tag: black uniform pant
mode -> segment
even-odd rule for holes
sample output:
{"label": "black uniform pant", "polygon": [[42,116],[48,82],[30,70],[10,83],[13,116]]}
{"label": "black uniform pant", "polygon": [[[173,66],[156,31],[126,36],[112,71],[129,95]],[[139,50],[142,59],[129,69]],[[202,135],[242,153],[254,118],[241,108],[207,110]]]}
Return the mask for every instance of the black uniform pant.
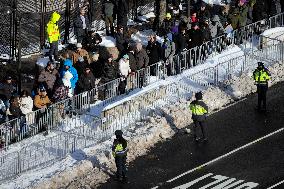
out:
{"label": "black uniform pant", "polygon": [[117,178],[127,177],[126,176],[126,156],[117,156],[116,158],[115,156],[115,161],[117,169],[117,173],[116,174]]}
{"label": "black uniform pant", "polygon": [[260,105],[263,105],[263,109],[266,110],[266,95],[268,88],[267,84],[259,84],[257,85],[258,101],[258,110],[262,110],[261,109],[262,106]]}
{"label": "black uniform pant", "polygon": [[194,138],[195,139],[197,139],[197,128],[200,127],[203,139],[204,138],[206,138],[205,131],[204,132],[205,121],[200,121],[194,120],[193,132]]}
{"label": "black uniform pant", "polygon": [[58,58],[58,41],[50,43],[49,57],[50,61],[53,61],[52,55],[54,55],[55,62],[56,61],[60,60]]}

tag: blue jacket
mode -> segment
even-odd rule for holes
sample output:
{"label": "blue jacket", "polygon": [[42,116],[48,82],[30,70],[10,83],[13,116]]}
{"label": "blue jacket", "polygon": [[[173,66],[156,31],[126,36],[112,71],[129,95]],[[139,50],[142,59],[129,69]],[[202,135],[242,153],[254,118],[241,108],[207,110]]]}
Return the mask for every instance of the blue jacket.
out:
{"label": "blue jacket", "polygon": [[65,73],[67,70],[66,71],[65,66],[69,66],[69,70],[67,71],[70,71],[73,76],[71,80],[71,87],[73,90],[76,86],[76,84],[78,80],[78,75],[77,71],[72,65],[72,61],[70,59],[66,59],[64,62],[64,66],[60,73],[61,78],[63,78],[65,74]]}

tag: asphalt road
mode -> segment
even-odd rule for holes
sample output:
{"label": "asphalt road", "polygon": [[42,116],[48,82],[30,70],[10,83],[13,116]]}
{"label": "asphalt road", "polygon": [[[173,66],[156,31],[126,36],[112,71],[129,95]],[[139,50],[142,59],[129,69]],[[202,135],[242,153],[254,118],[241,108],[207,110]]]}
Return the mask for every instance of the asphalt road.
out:
{"label": "asphalt road", "polygon": [[[227,186],[227,188],[266,188],[284,180],[284,131],[275,134],[253,144],[230,155],[208,165],[183,176],[169,183],[168,181],[183,173],[188,171],[234,150],[284,127],[284,84],[280,83],[269,89],[267,99],[268,113],[259,113],[255,111],[257,100],[257,94],[249,95],[247,99],[210,116],[207,120],[207,124],[206,129],[209,141],[206,143],[195,143],[191,134],[186,134],[182,132],[177,133],[171,140],[157,144],[147,155],[138,158],[128,166],[128,183],[121,184],[111,179],[99,188],[104,189],[137,189],[152,188],[158,186],[157,188],[213,188],[217,189]],[[275,188],[284,188],[283,184]]]}

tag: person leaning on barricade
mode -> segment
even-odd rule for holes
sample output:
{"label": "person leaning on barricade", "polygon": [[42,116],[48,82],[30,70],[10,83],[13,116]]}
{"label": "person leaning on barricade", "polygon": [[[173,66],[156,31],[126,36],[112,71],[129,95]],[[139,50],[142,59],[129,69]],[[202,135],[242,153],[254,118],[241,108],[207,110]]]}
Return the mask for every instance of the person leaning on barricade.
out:
{"label": "person leaning on barricade", "polygon": [[146,69],[149,63],[149,58],[146,52],[143,48],[141,42],[137,42],[136,44],[135,57],[137,64],[137,69],[139,73],[139,79],[138,84],[139,82],[139,88],[141,88],[145,85],[147,81],[146,80],[146,74],[145,67]]}
{"label": "person leaning on barricade", "polygon": [[52,112],[54,113],[56,118],[60,119],[60,117],[64,119],[65,117],[65,107],[69,106],[69,102],[67,101],[65,102],[64,100],[68,99],[69,88],[66,86],[64,84],[62,80],[63,79],[58,79],[55,85],[54,93],[53,94],[52,99],[55,104],[56,104],[55,108],[57,108]]}
{"label": "person leaning on barricade", "polygon": [[173,73],[174,65],[173,58],[175,54],[175,44],[170,38],[168,34],[166,34],[168,33],[164,34],[164,40],[162,44],[162,48],[163,60],[166,65],[166,71],[168,76],[172,75]]}
{"label": "person leaning on barricade", "polygon": [[51,105],[51,102],[48,96],[47,95],[46,89],[42,86],[40,86],[37,94],[34,99],[34,105],[36,110],[40,110],[37,113],[36,118],[36,122],[38,126],[40,126],[39,130],[42,131],[47,131],[48,123],[47,124],[48,116],[49,116],[47,110],[48,106]]}
{"label": "person leaning on barricade", "polygon": [[120,93],[121,94],[125,94],[123,93],[127,92],[127,86],[128,76],[131,72],[129,61],[129,57],[126,53],[119,61],[119,72],[121,79],[120,83],[119,84],[118,89]]}

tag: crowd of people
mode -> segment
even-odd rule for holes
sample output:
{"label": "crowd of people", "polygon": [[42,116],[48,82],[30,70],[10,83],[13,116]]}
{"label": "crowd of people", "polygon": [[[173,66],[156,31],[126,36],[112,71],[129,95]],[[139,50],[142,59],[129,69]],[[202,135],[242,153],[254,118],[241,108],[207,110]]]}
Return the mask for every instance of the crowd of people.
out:
{"label": "crowd of people", "polygon": [[[160,61],[166,62],[167,75],[172,75],[175,62],[173,57],[178,56],[185,50],[198,46],[223,34],[230,34],[233,30],[244,26],[252,22],[258,21],[267,18],[280,12],[284,9],[283,1],[271,0],[233,0],[224,6],[214,5],[210,5],[198,0],[192,2],[191,16],[188,18],[179,8],[180,0],[175,0],[167,1],[167,10],[162,23],[157,27],[152,27],[156,29],[149,37],[148,45],[143,46],[141,42],[132,41],[129,35],[127,21],[128,4],[126,0],[113,1],[111,0],[106,0],[102,9],[102,14],[106,24],[106,35],[111,36],[115,39],[118,52],[117,56],[107,51],[105,47],[99,46],[103,38],[97,33],[92,31],[86,7],[81,7],[79,15],[74,20],[74,32],[76,36],[77,42],[76,46],[70,44],[64,51],[58,53],[58,43],[61,37],[58,25],[61,15],[55,12],[53,13],[47,26],[48,41],[50,45],[49,58],[50,60],[45,68],[39,73],[33,89],[29,92],[23,89],[18,96],[13,85],[11,76],[6,76],[6,81],[1,91],[0,108],[0,123],[23,116],[35,110],[43,110],[53,103],[59,102],[80,93],[91,90],[97,86],[111,81],[118,78],[122,78],[119,87],[119,94],[122,94],[131,89],[133,78],[137,71],[155,64]],[[144,72],[138,72],[139,87],[143,87],[145,81]],[[153,66],[150,71],[152,75],[156,75],[157,70]],[[115,16],[114,7],[119,5],[120,10]],[[163,39],[161,43],[157,41],[157,35],[162,36]]]}

